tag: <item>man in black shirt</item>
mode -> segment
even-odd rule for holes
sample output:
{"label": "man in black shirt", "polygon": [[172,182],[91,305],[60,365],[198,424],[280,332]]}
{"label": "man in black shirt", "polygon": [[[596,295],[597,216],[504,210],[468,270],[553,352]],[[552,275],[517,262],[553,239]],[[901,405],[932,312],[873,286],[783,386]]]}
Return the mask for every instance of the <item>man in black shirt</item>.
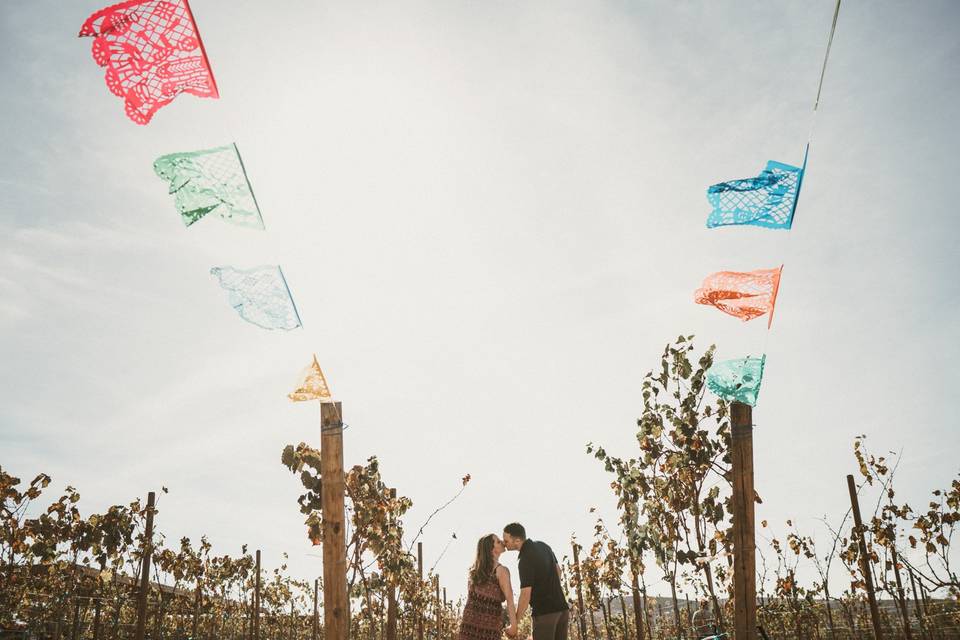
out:
{"label": "man in black shirt", "polygon": [[[532,608],[533,640],[567,640],[568,619],[569,615],[567,602],[561,583],[561,571],[554,552],[546,543],[527,539],[524,527],[518,523],[512,523],[504,526],[503,541],[508,551],[519,551],[518,567],[520,578],[520,594],[517,609],[517,621],[524,614],[528,605]],[[507,636],[515,637],[517,632],[516,625],[507,630]]]}

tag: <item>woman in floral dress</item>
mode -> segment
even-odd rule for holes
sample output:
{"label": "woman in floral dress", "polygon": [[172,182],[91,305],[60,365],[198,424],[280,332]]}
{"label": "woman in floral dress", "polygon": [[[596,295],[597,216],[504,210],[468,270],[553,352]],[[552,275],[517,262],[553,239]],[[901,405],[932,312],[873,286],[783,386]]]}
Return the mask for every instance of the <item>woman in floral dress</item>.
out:
{"label": "woman in floral dress", "polygon": [[476,559],[469,573],[467,600],[463,611],[458,640],[500,640],[504,630],[504,616],[503,601],[507,602],[508,634],[516,635],[516,609],[514,604],[509,572],[507,568],[499,564],[499,557],[505,550],[503,543],[495,534],[487,534],[478,541]]}

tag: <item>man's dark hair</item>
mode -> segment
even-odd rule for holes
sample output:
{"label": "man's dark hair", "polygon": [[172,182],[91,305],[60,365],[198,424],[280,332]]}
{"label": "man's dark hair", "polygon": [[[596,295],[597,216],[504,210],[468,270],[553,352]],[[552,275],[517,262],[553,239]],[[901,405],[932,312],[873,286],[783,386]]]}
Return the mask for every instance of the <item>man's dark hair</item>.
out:
{"label": "man's dark hair", "polygon": [[517,538],[521,539],[526,540],[526,534],[525,529],[520,523],[514,522],[504,526],[503,532]]}

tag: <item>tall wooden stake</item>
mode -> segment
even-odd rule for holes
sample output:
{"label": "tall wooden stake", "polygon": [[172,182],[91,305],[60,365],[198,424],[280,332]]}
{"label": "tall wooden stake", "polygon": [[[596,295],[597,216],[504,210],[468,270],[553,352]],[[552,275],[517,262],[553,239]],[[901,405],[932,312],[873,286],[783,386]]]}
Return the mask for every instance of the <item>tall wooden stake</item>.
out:
{"label": "tall wooden stake", "polygon": [[922,637],[927,637],[926,629],[923,612],[917,593],[916,582],[912,570],[908,565],[908,572],[910,579],[915,608],[915,612],[917,616]]}
{"label": "tall wooden stake", "polygon": [[256,567],[254,598],[253,631],[253,640],[259,640],[260,636],[260,611],[261,607],[260,596],[261,574],[261,552],[258,548],[256,551]]}
{"label": "tall wooden stake", "polygon": [[95,603],[93,626],[93,640],[100,640],[101,634],[101,602],[102,598],[98,596]]}
{"label": "tall wooden stake", "polygon": [[319,584],[319,579],[315,579],[314,584],[313,607],[312,634],[312,640],[318,640],[319,634],[319,604],[318,600]]}
{"label": "tall wooden stake", "polygon": [[629,628],[628,616],[626,608],[625,600],[621,592],[619,595],[619,599],[621,607],[621,611],[624,630],[623,633],[623,638],[626,640],[629,636],[630,626]]}
{"label": "tall wooden stake", "polygon": [[[98,576],[96,582],[98,593],[95,604],[93,627],[93,640],[100,640],[101,634],[101,609],[103,597],[103,583],[102,578]],[[101,560],[100,565],[101,577],[105,569],[105,560]]]}
{"label": "tall wooden stake", "polygon": [[249,620],[245,624],[243,640],[252,640],[253,636],[254,615],[253,611],[254,609],[255,599],[252,593],[250,598],[249,615]]}
{"label": "tall wooden stake", "polygon": [[582,579],[580,569],[578,545],[572,541],[574,564],[574,570],[577,582],[578,614],[578,619],[581,636],[587,638],[584,602],[582,588]]}
{"label": "tall wooden stake", "polygon": [[437,640],[441,639],[442,626],[442,622],[440,600],[440,593],[439,576],[434,575],[435,594],[436,624],[436,636]]}
{"label": "tall wooden stake", "polygon": [[[422,586],[423,578],[423,547],[422,542],[418,542],[417,546],[418,568],[418,572],[420,583]],[[424,626],[423,611],[416,611],[417,619],[417,636],[418,640],[423,640],[424,636]]]}
{"label": "tall wooden stake", "polygon": [[198,637],[199,626],[202,603],[201,578],[198,576],[195,593],[195,601],[193,617],[191,639],[196,640]]}
{"label": "tall wooden stake", "polygon": [[[397,619],[398,615],[396,595],[396,585],[393,584],[391,579],[387,579],[387,607],[386,640],[397,640]],[[390,501],[392,506],[394,504],[398,493],[394,487],[389,490]]]}
{"label": "tall wooden stake", "polygon": [[913,636],[910,622],[906,595],[902,584],[897,552],[896,550],[895,541],[893,541],[890,548],[891,552],[891,558],[895,575],[898,594],[900,602],[900,606],[904,629],[907,640],[912,640]]}
{"label": "tall wooden stake", "polygon": [[153,638],[161,638],[161,631],[163,623],[163,618],[165,613],[164,594],[162,590],[159,590],[158,595],[157,607],[155,611],[154,624],[154,631]]}
{"label": "tall wooden stake", "polygon": [[880,617],[876,599],[869,557],[867,555],[865,532],[862,522],[856,487],[853,475],[846,476],[856,530],[860,533],[858,533],[859,550],[861,569],[867,589],[868,600],[875,638],[881,640],[883,636]]}
{"label": "tall wooden stake", "polygon": [[643,605],[641,601],[639,580],[635,567],[631,567],[632,575],[632,582],[631,587],[635,628],[636,626],[636,640],[644,640]]}
{"label": "tall wooden stake", "polygon": [[752,409],[749,405],[734,401],[731,405],[731,451],[734,517],[733,522],[734,590],[735,636],[737,640],[757,640],[756,612],[755,515],[755,500],[753,464]]}
{"label": "tall wooden stake", "polygon": [[288,640],[293,640],[294,636],[294,619],[295,621],[294,612],[294,603],[291,598],[290,607],[290,623],[288,633]]}
{"label": "tall wooden stake", "polygon": [[324,640],[347,640],[349,636],[349,607],[347,593],[345,524],[345,509],[344,505],[345,485],[343,455],[343,435],[341,402],[331,403],[321,403],[321,454],[323,545]]}
{"label": "tall wooden stake", "polygon": [[146,515],[146,524],[142,554],[142,559],[137,608],[137,618],[135,634],[135,640],[144,640],[145,634],[147,611],[147,596],[149,588],[149,579],[151,564],[151,558],[153,550],[152,540],[155,499],[155,493],[151,491],[148,495]]}
{"label": "tall wooden stake", "polygon": [[80,632],[80,612],[81,608],[80,597],[76,596],[74,598],[74,614],[71,632],[71,640],[79,640]]}
{"label": "tall wooden stake", "polygon": [[386,640],[397,640],[397,612],[396,587],[391,584],[387,584],[387,612],[386,635]]}
{"label": "tall wooden stake", "polygon": [[648,604],[648,596],[645,584],[645,579],[641,573],[641,588],[643,611],[646,631],[649,638],[653,639],[654,635],[650,620],[652,612]]}

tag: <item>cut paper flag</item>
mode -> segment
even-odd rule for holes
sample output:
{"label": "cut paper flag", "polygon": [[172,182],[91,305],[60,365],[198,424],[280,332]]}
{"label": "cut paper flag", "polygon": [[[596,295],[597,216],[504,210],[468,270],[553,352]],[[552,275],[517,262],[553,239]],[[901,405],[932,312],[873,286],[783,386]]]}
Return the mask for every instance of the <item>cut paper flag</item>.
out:
{"label": "cut paper flag", "polygon": [[264,229],[263,220],[236,145],[231,145],[204,150],[169,154],[159,157],[154,163],[154,171],[161,178],[169,183],[169,193],[174,196],[176,207],[187,228],[211,212],[224,220],[239,226]]}
{"label": "cut paper flag", "polygon": [[229,292],[229,302],[244,320],[263,328],[290,330],[302,326],[296,307],[282,272],[279,266],[269,265],[246,270],[235,269],[228,266],[211,268],[211,274],[217,277],[221,287]]}
{"label": "cut paper flag", "polygon": [[318,363],[316,356],[314,354],[312,363],[302,371],[300,378],[299,386],[292,392],[288,394],[288,398],[294,402],[318,400],[322,403],[327,402],[332,402],[332,396],[324,375]]}
{"label": "cut paper flag", "polygon": [[802,168],[774,161],[768,161],[767,166],[757,177],[727,181],[712,185],[707,190],[707,198],[713,209],[709,215],[706,224],[708,228],[731,225],[749,225],[777,229],[791,229],[809,149],[808,145]]}
{"label": "cut paper flag", "polygon": [[765,363],[765,355],[760,358],[750,357],[720,362],[713,365],[707,372],[707,385],[710,391],[716,395],[729,401],[738,401],[755,407],[761,384]]}
{"label": "cut paper flag", "polygon": [[765,314],[769,314],[768,329],[771,325],[782,271],[782,264],[779,268],[758,270],[749,272],[737,272],[723,271],[712,274],[705,279],[701,287],[694,294],[695,303],[713,306],[728,314],[748,321]]}
{"label": "cut paper flag", "polygon": [[127,116],[137,124],[148,124],[155,113],[181,93],[190,93],[199,97],[219,98],[218,90],[187,0],[129,0],[102,9],[92,14],[84,23],[79,33],[80,37],[93,37],[92,54],[98,65],[106,68],[105,79],[110,92],[124,99]]}

